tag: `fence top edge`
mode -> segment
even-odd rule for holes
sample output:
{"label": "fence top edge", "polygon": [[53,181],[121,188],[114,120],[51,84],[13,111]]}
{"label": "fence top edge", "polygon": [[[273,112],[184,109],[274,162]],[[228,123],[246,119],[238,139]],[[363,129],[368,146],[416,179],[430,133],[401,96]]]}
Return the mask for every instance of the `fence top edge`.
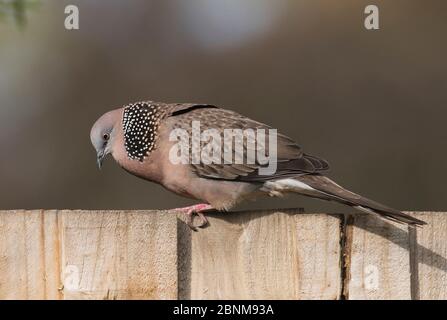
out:
{"label": "fence top edge", "polygon": [[[0,209],[0,214],[13,213],[71,213],[69,212],[78,213],[109,213],[111,214],[122,213],[153,214],[155,213],[162,214],[176,214],[177,212],[171,209],[119,209],[6,209],[4,210]],[[263,214],[279,212],[291,214],[316,215],[325,215],[338,216],[347,214],[362,215],[366,215],[366,213],[348,212],[309,212],[302,209],[304,208],[279,208],[275,209],[266,209],[240,210],[225,212],[210,211],[211,214],[222,214],[229,215],[255,213],[265,213]],[[405,213],[414,214],[447,214],[447,212],[441,211],[404,211]]]}

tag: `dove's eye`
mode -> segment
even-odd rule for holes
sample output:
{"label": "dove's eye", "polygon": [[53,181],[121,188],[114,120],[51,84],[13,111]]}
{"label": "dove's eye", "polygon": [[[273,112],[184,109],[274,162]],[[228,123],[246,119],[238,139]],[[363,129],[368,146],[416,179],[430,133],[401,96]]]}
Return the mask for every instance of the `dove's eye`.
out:
{"label": "dove's eye", "polygon": [[110,137],[111,136],[107,133],[106,132],[103,136],[103,139],[106,141],[108,141]]}

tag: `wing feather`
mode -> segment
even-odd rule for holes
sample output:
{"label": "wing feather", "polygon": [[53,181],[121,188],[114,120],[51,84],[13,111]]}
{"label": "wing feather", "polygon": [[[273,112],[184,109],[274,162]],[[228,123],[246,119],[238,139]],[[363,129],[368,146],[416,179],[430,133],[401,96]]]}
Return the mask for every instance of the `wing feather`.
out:
{"label": "wing feather", "polygon": [[[259,148],[264,149],[267,156],[269,152],[269,144],[256,138],[256,147],[254,151],[254,144],[247,143],[245,138],[243,142],[243,154],[238,153],[237,148],[233,148],[233,160],[237,154],[243,158],[245,163],[238,163],[224,164],[224,149],[222,145],[220,163],[212,163],[208,164],[201,162],[198,164],[190,164],[191,168],[199,177],[214,179],[255,182],[259,182],[277,179],[287,177],[299,176],[304,174],[315,173],[329,169],[328,162],[318,157],[310,155],[304,153],[299,145],[290,138],[280,133],[277,133],[277,168],[276,172],[268,176],[259,174],[259,169],[267,165],[261,164],[258,159],[253,163],[246,163],[246,155],[250,152],[256,151]],[[168,117],[176,117],[175,127],[187,130],[191,138],[190,144],[193,139],[201,139],[197,136],[192,136],[192,121],[199,121],[201,131],[209,129],[217,129],[223,142],[224,132],[225,129],[238,129],[242,130],[253,129],[255,133],[257,129],[266,129],[266,136],[271,127],[267,125],[251,119],[230,110],[223,109],[210,105],[184,104],[176,104],[174,105],[167,105],[168,113]],[[203,141],[201,145],[203,148]]]}

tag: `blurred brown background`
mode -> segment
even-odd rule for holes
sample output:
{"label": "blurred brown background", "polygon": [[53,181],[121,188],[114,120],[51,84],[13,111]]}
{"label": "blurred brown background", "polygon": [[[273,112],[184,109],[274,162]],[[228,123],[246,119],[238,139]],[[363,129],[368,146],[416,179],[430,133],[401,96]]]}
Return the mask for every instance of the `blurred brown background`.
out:
{"label": "blurred brown background", "polygon": [[[447,210],[446,184],[447,178],[447,119],[447,1],[387,1],[243,0],[210,1],[204,0],[52,1],[15,1],[0,1],[0,209],[23,208],[167,208],[191,203],[156,186],[125,173],[109,158],[101,172],[96,169],[95,153],[89,141],[89,130],[94,121],[104,112],[132,101],[145,99],[174,102],[205,102],[230,108],[278,128],[298,141],[307,152],[328,159],[333,167],[329,175],[341,184],[369,197],[401,209],[424,210]],[[241,207],[304,207],[310,211],[341,211],[338,206],[298,197],[285,199],[268,199]],[[80,31],[64,30],[64,6],[75,3],[80,8]],[[363,25],[366,4],[377,4],[380,10],[380,31],[366,31]]]}

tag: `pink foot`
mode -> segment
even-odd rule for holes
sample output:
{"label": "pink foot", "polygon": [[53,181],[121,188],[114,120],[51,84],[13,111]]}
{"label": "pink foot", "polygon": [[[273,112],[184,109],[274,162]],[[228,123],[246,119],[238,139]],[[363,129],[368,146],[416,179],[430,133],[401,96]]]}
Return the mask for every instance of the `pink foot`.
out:
{"label": "pink foot", "polygon": [[214,208],[211,205],[207,204],[199,204],[195,205],[182,208],[178,208],[174,209],[174,210],[182,212],[185,216],[186,220],[186,224],[194,231],[197,231],[196,226],[194,226],[193,221],[193,215],[195,214],[199,217],[200,221],[199,225],[197,227],[201,228],[205,227],[208,223],[208,221],[204,214],[203,215],[202,211],[210,210]]}

